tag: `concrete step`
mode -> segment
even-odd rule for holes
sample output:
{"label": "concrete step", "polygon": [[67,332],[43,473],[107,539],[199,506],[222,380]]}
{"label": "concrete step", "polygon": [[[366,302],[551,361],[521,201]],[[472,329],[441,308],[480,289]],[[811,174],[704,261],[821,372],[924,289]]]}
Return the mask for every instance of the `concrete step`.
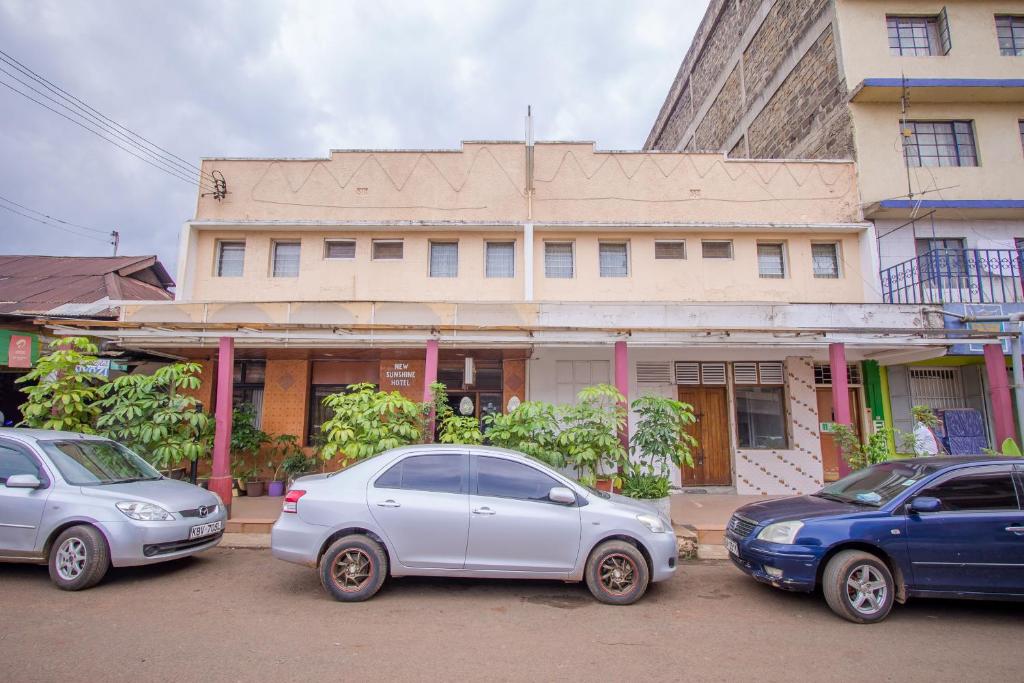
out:
{"label": "concrete step", "polygon": [[728,553],[725,548],[724,544],[725,532],[725,525],[706,524],[696,526],[696,532],[698,541],[696,553],[697,559],[706,560],[721,560],[728,559]]}
{"label": "concrete step", "polygon": [[224,534],[218,547],[227,548],[252,549],[265,549],[270,547],[270,540],[271,538],[269,533],[243,533],[232,532]]}
{"label": "concrete step", "polygon": [[228,519],[225,526],[225,533],[228,534],[234,533],[239,534],[265,534],[269,535],[276,518],[236,517]]}

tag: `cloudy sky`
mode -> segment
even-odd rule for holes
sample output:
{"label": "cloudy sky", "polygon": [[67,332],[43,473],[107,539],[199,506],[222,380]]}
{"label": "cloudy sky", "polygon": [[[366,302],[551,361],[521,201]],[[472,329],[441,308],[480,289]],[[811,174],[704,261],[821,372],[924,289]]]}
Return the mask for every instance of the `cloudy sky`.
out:
{"label": "cloudy sky", "polygon": [[[606,149],[633,149],[641,147],[708,2],[704,0],[477,0],[389,1],[151,0],[0,0],[0,50],[103,114],[191,163],[203,156],[324,156],[330,148],[452,148],[465,139],[521,139],[526,104],[533,104],[537,139],[589,139]],[[174,274],[178,229],[193,213],[198,189],[137,159],[5,87],[0,87],[0,197],[76,225],[62,230],[0,210],[0,253],[108,255],[111,248],[102,232],[119,229],[122,254],[156,253]],[[1,70],[0,81],[42,99]],[[0,67],[27,82],[8,62]]]}

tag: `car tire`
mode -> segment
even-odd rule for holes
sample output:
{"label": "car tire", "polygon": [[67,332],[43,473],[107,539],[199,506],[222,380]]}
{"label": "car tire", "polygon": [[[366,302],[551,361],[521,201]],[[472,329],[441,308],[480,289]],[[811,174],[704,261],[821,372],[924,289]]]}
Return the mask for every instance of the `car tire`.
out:
{"label": "car tire", "polygon": [[887,617],[893,605],[897,588],[888,566],[877,556],[863,551],[849,550],[837,553],[827,564],[823,576],[823,594],[830,608],[838,615],[851,622],[864,624],[880,622]]}
{"label": "car tire", "polygon": [[87,589],[99,583],[106,574],[110,566],[110,554],[106,540],[99,530],[90,525],[81,525],[71,527],[62,532],[52,544],[48,560],[49,573],[52,581],[61,589],[71,591]]}
{"label": "car tire", "polygon": [[358,602],[367,600],[379,591],[388,573],[388,558],[380,544],[365,535],[353,534],[342,538],[331,544],[320,560],[319,568],[322,585],[336,600],[346,602]]}
{"label": "car tire", "polygon": [[624,541],[613,540],[601,544],[595,548],[588,559],[585,569],[585,578],[588,588],[596,599],[601,602],[614,605],[627,605],[635,603],[644,595],[648,587],[650,575],[646,559],[636,546]]}

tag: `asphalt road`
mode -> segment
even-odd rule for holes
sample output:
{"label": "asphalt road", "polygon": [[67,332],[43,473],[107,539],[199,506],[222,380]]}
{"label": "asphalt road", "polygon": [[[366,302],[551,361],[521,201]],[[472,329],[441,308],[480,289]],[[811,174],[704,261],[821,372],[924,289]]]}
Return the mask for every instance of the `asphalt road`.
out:
{"label": "asphalt road", "polygon": [[410,579],[393,580],[375,599],[363,604],[339,604],[326,597],[313,570],[273,560],[268,551],[217,549],[199,557],[154,567],[115,570],[95,589],[71,594],[53,588],[43,567],[0,565],[0,679],[7,681],[81,681],[424,680],[447,681],[519,680],[898,681],[1024,681],[1024,605],[920,600],[898,608],[886,623],[860,627],[835,618],[819,597],[786,594],[755,584],[726,563],[685,563],[672,581],[654,586],[642,602],[626,609],[594,603],[583,586],[546,582]]}

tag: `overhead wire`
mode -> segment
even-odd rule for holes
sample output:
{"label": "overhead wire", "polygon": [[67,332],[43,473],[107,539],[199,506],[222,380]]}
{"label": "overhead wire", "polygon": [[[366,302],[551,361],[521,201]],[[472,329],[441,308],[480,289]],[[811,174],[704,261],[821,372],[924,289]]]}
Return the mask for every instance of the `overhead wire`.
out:
{"label": "overhead wire", "polygon": [[104,235],[109,235],[110,230],[103,230],[79,224],[54,217],[4,197],[0,195],[0,201],[2,201],[43,217],[47,219],[77,228]]}
{"label": "overhead wire", "polygon": [[0,208],[38,223],[59,229],[63,231],[76,236],[103,242],[109,242],[109,240],[93,235],[68,228],[53,222],[35,217],[0,203]]}

